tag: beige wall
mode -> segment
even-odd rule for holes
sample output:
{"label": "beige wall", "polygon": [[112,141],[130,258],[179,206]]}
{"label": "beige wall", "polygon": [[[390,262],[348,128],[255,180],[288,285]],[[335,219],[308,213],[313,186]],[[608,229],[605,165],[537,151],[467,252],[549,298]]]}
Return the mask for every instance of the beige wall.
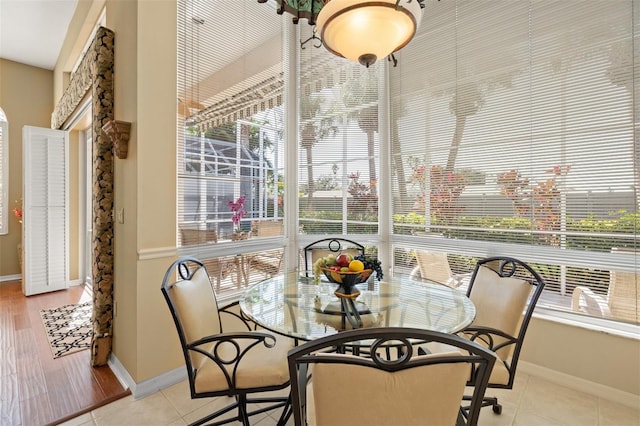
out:
{"label": "beige wall", "polygon": [[623,337],[591,329],[565,324],[538,318],[534,318],[529,327],[523,348],[521,359],[536,365],[544,367],[627,392],[636,395],[640,395],[640,340]]}
{"label": "beige wall", "polygon": [[[132,126],[127,159],[115,159],[114,190],[114,209],[124,211],[124,223],[114,223],[114,299],[115,307],[113,353],[137,382],[159,375],[180,365],[181,357],[174,329],[160,291],[160,286],[165,270],[175,258],[175,197],[176,73],[176,2],[171,0],[99,0],[94,2],[81,0],[73,19],[55,71],[56,99],[63,95],[57,91],[65,78],[65,74],[77,60],[78,47],[85,44],[100,14],[102,6],[106,7],[106,26],[115,33],[114,119],[132,122]],[[140,253],[160,248],[169,248],[167,258],[140,259]]]}
{"label": "beige wall", "polygon": [[[28,125],[50,128],[51,114],[53,107],[53,93],[52,72],[47,70],[10,61],[0,58],[0,106],[4,111],[7,117],[9,125],[9,195],[10,205],[12,209],[14,200],[20,200],[22,196],[22,127]],[[0,235],[0,277],[20,274],[17,246],[21,242],[22,234],[21,226],[10,211],[9,218],[9,233],[5,235]]]}

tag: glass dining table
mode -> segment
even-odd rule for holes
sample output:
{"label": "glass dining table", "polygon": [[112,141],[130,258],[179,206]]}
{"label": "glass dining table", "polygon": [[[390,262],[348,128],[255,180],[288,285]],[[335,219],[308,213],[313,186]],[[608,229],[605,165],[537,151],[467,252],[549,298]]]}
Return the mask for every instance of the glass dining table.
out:
{"label": "glass dining table", "polygon": [[[346,301],[333,294],[339,286],[329,282],[321,281],[317,285],[314,280],[295,273],[273,276],[246,289],[240,301],[241,312],[262,327],[273,332],[297,339],[308,341],[349,329],[363,327],[406,327],[426,329],[446,333],[454,333],[468,326],[474,319],[476,310],[474,304],[464,293],[441,284],[414,281],[407,277],[396,277],[381,281],[374,280],[357,285],[361,295],[348,301],[352,306],[345,311]],[[358,321],[354,322],[352,313],[358,317]]]}

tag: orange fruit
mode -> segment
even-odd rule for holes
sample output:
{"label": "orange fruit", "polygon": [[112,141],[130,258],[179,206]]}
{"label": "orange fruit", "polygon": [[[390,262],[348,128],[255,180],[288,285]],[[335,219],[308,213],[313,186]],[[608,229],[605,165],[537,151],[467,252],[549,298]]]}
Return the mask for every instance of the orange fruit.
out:
{"label": "orange fruit", "polygon": [[349,270],[355,272],[360,272],[364,270],[364,265],[362,261],[358,260],[352,260],[349,264]]}

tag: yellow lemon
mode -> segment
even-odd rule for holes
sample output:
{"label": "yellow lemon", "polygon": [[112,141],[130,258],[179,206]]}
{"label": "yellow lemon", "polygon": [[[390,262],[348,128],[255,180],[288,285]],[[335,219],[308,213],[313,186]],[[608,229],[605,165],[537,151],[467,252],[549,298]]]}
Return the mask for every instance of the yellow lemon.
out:
{"label": "yellow lemon", "polygon": [[362,261],[358,260],[352,260],[349,264],[349,270],[355,272],[360,272],[364,270],[364,265]]}

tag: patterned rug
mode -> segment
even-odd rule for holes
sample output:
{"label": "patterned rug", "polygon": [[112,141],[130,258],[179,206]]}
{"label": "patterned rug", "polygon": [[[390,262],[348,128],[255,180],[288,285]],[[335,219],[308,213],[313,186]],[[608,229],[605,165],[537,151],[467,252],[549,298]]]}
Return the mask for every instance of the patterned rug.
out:
{"label": "patterned rug", "polygon": [[71,304],[51,309],[45,309],[40,312],[54,358],[58,358],[65,355],[90,348],[92,333],[91,321],[92,307],[92,302],[87,302],[80,304]]}

